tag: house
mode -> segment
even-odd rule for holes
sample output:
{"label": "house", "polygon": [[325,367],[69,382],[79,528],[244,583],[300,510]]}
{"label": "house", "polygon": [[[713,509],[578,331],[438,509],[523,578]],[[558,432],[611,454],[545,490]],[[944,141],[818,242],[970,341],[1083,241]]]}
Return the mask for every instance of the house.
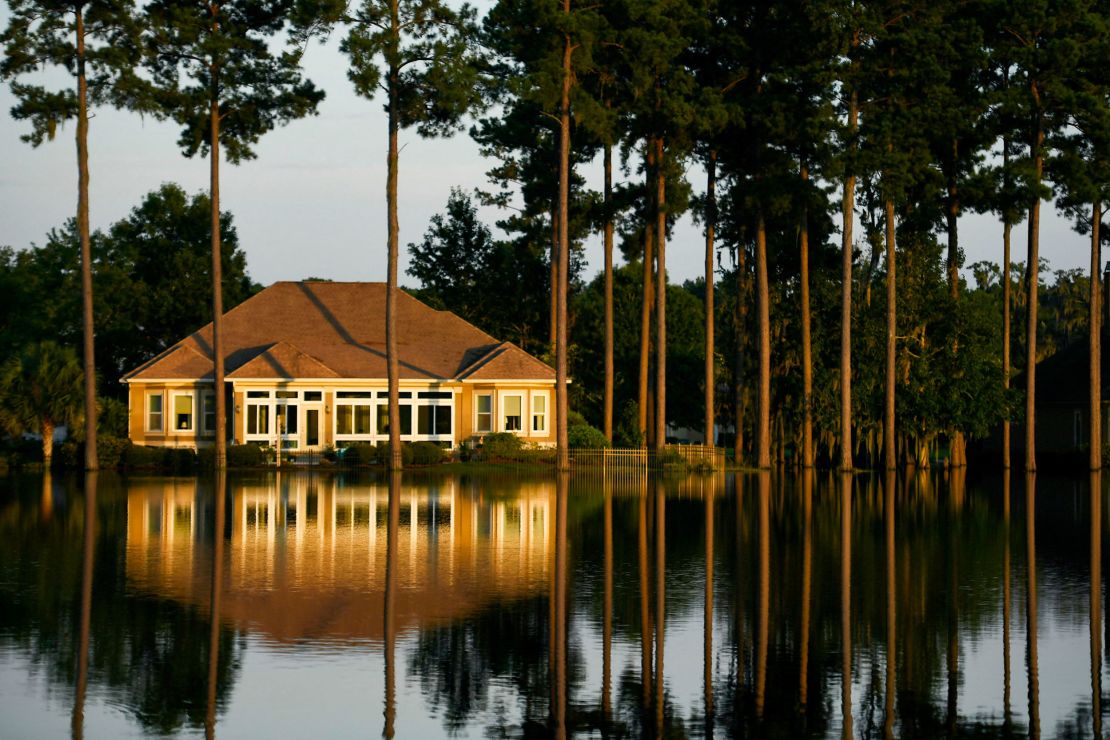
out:
{"label": "house", "polygon": [[[1039,462],[1073,463],[1077,461],[1085,462],[1089,447],[1091,426],[1089,368],[1090,342],[1084,337],[1038,363],[1036,371],[1036,446]],[[1104,442],[1110,442],[1110,370],[1104,350],[1101,365],[1102,406],[1099,421]],[[1025,428],[1023,420],[1012,423],[1011,436],[1011,452],[1016,460],[1024,456]],[[984,451],[993,456],[1001,453],[1001,431],[998,427],[984,443]],[[1011,387],[1024,391],[1025,382],[1023,374],[1012,381]]]}
{"label": "house", "polygon": [[[281,444],[283,449],[311,450],[389,439],[385,342],[385,283],[313,282],[278,282],[224,314],[222,327],[225,359],[225,388],[213,389],[212,324],[187,337],[122,378],[129,388],[129,438],[136,444],[193,448],[214,444],[216,390],[226,394],[228,438],[234,443]],[[402,291],[397,296],[401,440],[424,440],[455,445],[474,442],[490,432],[509,432],[543,445],[554,444],[553,369],[511,343],[499,341],[450,312],[436,310]]]}

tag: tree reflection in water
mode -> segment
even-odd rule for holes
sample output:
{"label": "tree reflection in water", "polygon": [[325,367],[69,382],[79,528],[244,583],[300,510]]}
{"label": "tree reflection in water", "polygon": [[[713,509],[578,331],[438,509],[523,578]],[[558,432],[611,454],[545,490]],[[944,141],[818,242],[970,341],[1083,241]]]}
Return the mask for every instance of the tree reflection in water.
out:
{"label": "tree reflection in water", "polygon": [[[63,476],[8,480],[0,508],[0,655],[25,656],[40,678],[66,692],[66,717],[74,736],[88,735],[106,702],[143,733],[236,734],[229,719],[276,709],[253,704],[273,679],[258,666],[274,655],[316,668],[346,661],[374,677],[365,707],[386,738],[428,733],[427,717],[441,733],[546,736],[987,736],[1100,736],[1105,641],[1101,573],[1101,478],[1040,482],[1053,496],[1036,509],[1036,480],[1011,488],[1009,477],[968,482],[954,470],[894,476],[763,473],[683,478],[474,479],[311,475],[287,471],[217,480],[120,478],[102,473],[98,485]],[[306,706],[320,701],[330,687],[305,681],[295,686]],[[1026,676],[1012,672],[1010,639],[1025,640]],[[1082,671],[1080,686],[1059,672],[1060,655]],[[1025,505],[1025,526],[1011,530],[1011,510]],[[1013,616],[1013,601],[1025,594],[1024,619]],[[293,720],[285,730],[299,736],[312,729]]]}

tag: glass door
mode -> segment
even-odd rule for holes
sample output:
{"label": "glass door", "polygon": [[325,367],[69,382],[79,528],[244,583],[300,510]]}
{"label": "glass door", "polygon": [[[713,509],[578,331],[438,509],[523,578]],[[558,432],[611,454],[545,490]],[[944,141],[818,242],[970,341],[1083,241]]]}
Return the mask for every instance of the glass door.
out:
{"label": "glass door", "polygon": [[311,448],[319,447],[321,443],[321,418],[322,416],[320,408],[305,408],[304,413],[304,447]]}

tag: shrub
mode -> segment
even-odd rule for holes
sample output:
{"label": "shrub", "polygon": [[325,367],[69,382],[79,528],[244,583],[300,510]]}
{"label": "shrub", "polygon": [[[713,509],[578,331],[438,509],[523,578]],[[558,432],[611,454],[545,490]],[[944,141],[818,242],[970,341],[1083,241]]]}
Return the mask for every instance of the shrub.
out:
{"label": "shrub", "polygon": [[587,424],[583,424],[568,427],[568,447],[572,449],[601,449],[609,447],[609,443],[603,432]]}
{"label": "shrub", "polygon": [[111,436],[121,438],[127,438],[129,420],[127,403],[109,397],[98,397],[98,416],[97,420],[98,438],[98,455],[99,453],[99,439],[103,436]]}
{"label": "shrub", "polygon": [[568,428],[579,426],[589,426],[587,421],[581,413],[570,409],[568,412],[567,420]]}
{"label": "shrub", "polygon": [[227,465],[230,467],[255,467],[265,464],[268,458],[266,451],[260,445],[253,443],[246,443],[248,444],[229,445],[227,449]]}
{"label": "shrub", "polygon": [[518,458],[523,446],[522,440],[510,432],[498,432],[485,435],[482,445],[483,458],[487,460],[494,459],[513,459]]}
{"label": "shrub", "polygon": [[433,465],[442,462],[444,455],[444,450],[440,445],[434,442],[426,441],[419,441],[411,444],[411,449],[412,463],[418,465]]}
{"label": "shrub", "polygon": [[[115,469],[122,465],[126,452],[132,445],[130,440],[109,435],[99,435],[96,441],[98,463],[101,469]],[[83,461],[84,450],[81,449],[81,457]]]}
{"label": "shrub", "polygon": [[121,460],[123,467],[130,469],[143,469],[160,468],[164,466],[165,456],[163,448],[134,445],[130,445],[124,450]]}
{"label": "shrub", "polygon": [[197,455],[194,450],[187,448],[165,448],[164,467],[173,472],[187,472],[193,470],[197,464]]}
{"label": "shrub", "polygon": [[[390,457],[390,443],[386,441],[379,441],[376,446],[377,452],[376,462],[383,465],[387,464]],[[401,447],[402,465],[407,466],[413,464],[413,452],[411,444],[403,442]]]}
{"label": "shrub", "polygon": [[378,449],[374,444],[366,443],[353,443],[343,448],[341,460],[345,464],[354,466],[371,464],[378,462]]}

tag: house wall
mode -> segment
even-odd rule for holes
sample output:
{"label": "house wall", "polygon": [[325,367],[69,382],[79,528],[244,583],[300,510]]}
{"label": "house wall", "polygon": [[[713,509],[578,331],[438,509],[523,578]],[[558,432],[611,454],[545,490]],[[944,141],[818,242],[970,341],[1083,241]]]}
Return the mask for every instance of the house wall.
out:
{"label": "house wall", "polygon": [[[477,444],[486,433],[509,431],[532,443],[546,446],[555,444],[554,384],[518,382],[405,384],[400,389],[413,394],[413,432],[416,425],[416,408],[421,402],[416,396],[422,389],[453,393],[453,440],[440,435],[439,440],[460,444]],[[129,435],[134,444],[193,448],[213,444],[214,435],[204,430],[200,400],[212,385],[183,382],[131,382],[129,386]],[[384,382],[355,381],[330,381],[326,385],[316,381],[237,381],[228,397],[229,437],[234,444],[248,441],[248,404],[276,402],[272,400],[248,398],[248,390],[300,391],[322,391],[322,401],[311,404],[322,412],[321,447],[336,446],[355,440],[337,438],[336,405],[345,403],[337,395],[345,391],[380,393],[386,389]],[[175,395],[193,393],[192,429],[183,430],[175,428],[173,416]],[[148,400],[152,395],[162,397],[162,431],[150,429],[148,422]],[[489,396],[491,404],[489,429],[479,429],[477,403],[478,396]],[[512,398],[521,401],[519,418],[509,415],[515,404]],[[362,405],[380,405],[382,398],[361,399]],[[357,441],[375,441],[385,436],[373,434]],[[308,406],[308,402],[301,400],[297,405]]]}

